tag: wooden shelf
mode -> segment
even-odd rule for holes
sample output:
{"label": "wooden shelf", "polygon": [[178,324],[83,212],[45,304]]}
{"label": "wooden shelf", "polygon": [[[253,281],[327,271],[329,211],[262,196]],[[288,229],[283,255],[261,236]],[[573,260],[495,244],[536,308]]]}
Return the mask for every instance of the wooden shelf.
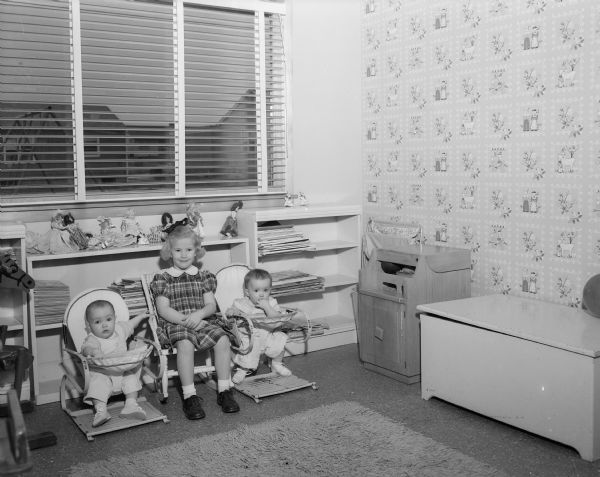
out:
{"label": "wooden shelf", "polygon": [[[293,293],[277,296],[278,300],[307,312],[313,321],[326,323],[330,328],[322,335],[316,335],[309,340],[308,349],[310,351],[356,342],[355,322],[351,297],[352,287],[357,285],[361,258],[361,239],[362,235],[360,206],[342,205],[311,205],[304,207],[261,209],[243,209],[238,213],[239,231],[249,237],[251,265],[267,269],[272,272],[293,269],[325,278],[324,290]],[[261,223],[273,221],[292,226],[310,240],[314,250],[300,250],[293,253],[271,254],[262,257],[258,257],[258,231]],[[296,343],[290,343],[289,351],[293,354],[305,352],[305,345]]]}

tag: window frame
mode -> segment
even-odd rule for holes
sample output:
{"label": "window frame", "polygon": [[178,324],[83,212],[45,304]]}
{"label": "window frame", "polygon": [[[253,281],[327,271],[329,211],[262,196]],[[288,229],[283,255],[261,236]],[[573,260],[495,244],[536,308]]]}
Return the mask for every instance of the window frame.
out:
{"label": "window frame", "polygon": [[[262,146],[257,152],[256,163],[262,171],[256,192],[248,189],[238,191],[226,189],[222,192],[211,191],[186,194],[185,164],[185,74],[175,74],[177,92],[181,97],[177,99],[178,105],[175,109],[175,146],[174,158],[176,170],[175,189],[172,194],[154,196],[141,193],[136,195],[120,197],[111,196],[103,197],[89,197],[86,190],[84,138],[83,91],[83,81],[81,47],[80,0],[67,0],[70,8],[73,56],[71,64],[73,80],[73,109],[74,199],[56,198],[51,197],[47,200],[18,200],[0,201],[2,210],[15,212],[41,210],[58,207],[73,208],[92,207],[118,203],[130,205],[160,203],[178,203],[183,200],[226,201],[232,197],[262,200],[283,197],[285,190],[289,186],[291,168],[288,136],[290,132],[290,70],[288,65],[289,37],[287,33],[289,21],[284,0],[174,0],[167,2],[173,6],[177,36],[174,40],[174,49],[173,58],[179,68],[178,72],[185,71],[184,24],[183,10],[186,5],[204,6],[255,12],[258,17],[259,59],[257,72],[259,76],[260,91],[259,114],[261,142]],[[266,132],[267,124],[266,75],[265,68],[265,14],[278,14],[283,16],[283,24],[282,39],[284,47],[283,62],[286,66],[285,71],[285,109],[285,170],[281,187],[269,191],[268,161]]]}

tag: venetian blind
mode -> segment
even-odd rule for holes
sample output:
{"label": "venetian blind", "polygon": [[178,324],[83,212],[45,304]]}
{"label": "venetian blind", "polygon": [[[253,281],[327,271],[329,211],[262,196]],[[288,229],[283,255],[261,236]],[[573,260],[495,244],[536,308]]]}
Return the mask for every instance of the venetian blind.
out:
{"label": "venetian blind", "polygon": [[0,85],[0,127],[2,139],[2,149],[0,177],[0,200],[5,203],[24,201],[43,200],[49,197],[72,200],[74,195],[73,128],[70,51],[69,5],[67,1],[51,0],[2,0],[0,4],[0,43],[1,80]]}
{"label": "venetian blind", "polygon": [[175,116],[173,34],[173,6],[169,3],[146,1],[109,0],[101,2],[94,0],[81,0],[81,50],[86,187],[87,197],[169,195],[175,194],[174,131]]}
{"label": "venetian blind", "polygon": [[185,5],[185,102],[186,122],[185,134],[186,176],[186,192],[211,188],[219,190],[228,189],[258,189],[257,160],[259,125],[258,119],[257,76],[258,40],[256,33],[256,17],[254,12],[229,10],[193,5]]}
{"label": "venetian blind", "polygon": [[266,104],[267,144],[266,153],[268,177],[267,182],[270,191],[284,190],[287,156],[286,121],[286,86],[287,82],[282,23],[282,16],[278,14],[265,14],[265,82],[266,86],[265,95]]}

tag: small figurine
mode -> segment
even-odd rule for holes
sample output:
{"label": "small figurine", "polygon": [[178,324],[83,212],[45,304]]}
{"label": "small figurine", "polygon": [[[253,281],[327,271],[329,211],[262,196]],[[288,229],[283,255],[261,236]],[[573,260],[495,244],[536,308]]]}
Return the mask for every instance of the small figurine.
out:
{"label": "small figurine", "polygon": [[164,212],[161,216],[161,237],[162,241],[165,241],[168,234],[168,232],[174,221],[172,216],[169,212]]}
{"label": "small figurine", "polygon": [[297,197],[298,205],[302,206],[306,206],[308,205],[308,201],[306,197],[303,192],[299,192]]}
{"label": "small figurine", "polygon": [[203,219],[200,213],[200,209],[196,203],[188,203],[186,209],[187,223],[201,240],[205,237]]}
{"label": "small figurine", "polygon": [[66,228],[69,232],[71,240],[74,243],[78,246],[79,250],[83,250],[88,248],[89,237],[82,231],[78,224],[76,224],[73,215],[68,211],[63,218],[63,223]]}
{"label": "small figurine", "polygon": [[231,212],[224,223],[220,232],[223,236],[229,238],[238,236],[238,230],[237,213],[243,206],[243,201],[237,201],[233,203],[230,209]]}
{"label": "small figurine", "polygon": [[140,226],[135,216],[133,208],[127,208],[123,217],[120,228],[122,233],[127,236],[135,237],[136,241],[139,241],[139,239],[143,234]]}
{"label": "small figurine", "polygon": [[48,236],[49,242],[49,252],[52,254],[66,253],[76,251],[79,249],[76,243],[71,240],[71,236],[64,221],[65,212],[59,209],[53,214],[51,221],[51,229]]}
{"label": "small figurine", "polygon": [[290,193],[286,193],[286,195],[284,201],[284,207],[293,207],[294,205],[293,197]]}

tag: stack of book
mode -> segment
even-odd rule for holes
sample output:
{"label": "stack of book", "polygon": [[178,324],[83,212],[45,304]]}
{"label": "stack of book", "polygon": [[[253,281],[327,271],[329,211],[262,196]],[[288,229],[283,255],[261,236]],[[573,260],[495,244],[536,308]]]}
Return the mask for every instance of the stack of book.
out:
{"label": "stack of book", "polygon": [[310,241],[303,233],[298,231],[291,225],[280,225],[262,225],[257,227],[258,251],[258,256],[263,256],[275,254],[291,253],[308,250],[316,250]]}
{"label": "stack of book", "polygon": [[324,279],[325,278],[294,270],[285,270],[287,271],[275,272],[272,273],[272,283],[271,294],[273,297],[324,290]]}
{"label": "stack of book", "polygon": [[[316,322],[312,322],[311,327],[311,331],[310,336],[316,336],[323,335],[327,329],[331,329],[327,323]],[[304,339],[306,334],[307,326],[303,325],[286,332],[289,339]]]}
{"label": "stack of book", "polygon": [[59,281],[49,280],[37,280],[34,290],[35,302],[35,318],[36,326],[60,323],[63,321],[65,311],[70,301],[70,291],[69,286]]}
{"label": "stack of book", "polygon": [[134,316],[147,310],[148,308],[142,285],[141,278],[121,278],[108,286],[108,288],[115,291],[121,295],[127,305],[129,311],[130,317]]}

